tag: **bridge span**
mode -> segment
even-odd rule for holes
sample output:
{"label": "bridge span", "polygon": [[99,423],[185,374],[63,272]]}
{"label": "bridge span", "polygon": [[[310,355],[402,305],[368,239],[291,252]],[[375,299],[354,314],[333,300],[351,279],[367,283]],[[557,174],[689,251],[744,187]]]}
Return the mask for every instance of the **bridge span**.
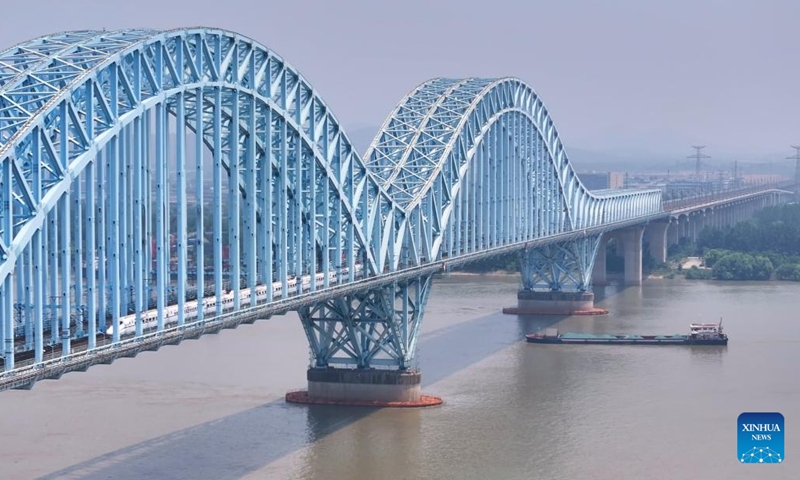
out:
{"label": "bridge span", "polygon": [[644,242],[648,247],[649,253],[655,261],[661,263],[666,262],[668,246],[677,245],[683,238],[695,242],[704,227],[721,228],[751,219],[756,212],[766,207],[785,203],[797,197],[796,192],[797,184],[793,181],[785,181],[751,186],[678,200],[664,202],[665,218],[651,223],[644,233]]}
{"label": "bridge span", "polygon": [[27,388],[37,381],[273,315],[297,310],[314,356],[308,371],[310,396],[322,400],[414,401],[419,398],[419,373],[414,364],[416,342],[434,273],[481,258],[517,250],[523,254],[522,289],[584,295],[591,291],[592,268],[604,233],[634,228],[669,217],[658,190],[590,193],[581,183],[568,160],[554,124],[540,97],[520,79],[433,79],[418,86],[396,105],[363,157],[357,153],[336,118],[310,83],[276,53],[244,36],[219,29],[193,28],[168,31],[142,30],[66,32],[37,38],[0,52],[0,338],[3,367],[0,388]]}

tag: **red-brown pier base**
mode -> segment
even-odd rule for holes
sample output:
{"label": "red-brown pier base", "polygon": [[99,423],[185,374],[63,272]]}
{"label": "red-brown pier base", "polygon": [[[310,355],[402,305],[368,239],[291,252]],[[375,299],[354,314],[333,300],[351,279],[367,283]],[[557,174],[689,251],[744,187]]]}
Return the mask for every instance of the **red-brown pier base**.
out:
{"label": "red-brown pier base", "polygon": [[307,372],[308,390],[286,393],[286,401],[291,403],[353,406],[384,407],[403,407],[408,408],[441,405],[441,398],[420,394],[421,373],[417,371],[409,371],[370,369],[341,369],[329,367],[330,368],[310,368]]}
{"label": "red-brown pier base", "polygon": [[603,315],[609,312],[604,309],[594,307],[594,294],[590,292],[540,292],[528,290],[519,290],[518,295],[518,307],[503,308],[503,313],[507,314],[528,315]]}

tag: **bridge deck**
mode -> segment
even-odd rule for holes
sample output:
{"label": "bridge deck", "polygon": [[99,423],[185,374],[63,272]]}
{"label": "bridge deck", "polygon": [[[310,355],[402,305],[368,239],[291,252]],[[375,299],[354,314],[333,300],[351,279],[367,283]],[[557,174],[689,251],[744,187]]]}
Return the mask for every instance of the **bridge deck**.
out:
{"label": "bridge deck", "polygon": [[694,197],[689,199],[672,201],[668,201],[664,203],[664,210],[672,216],[712,207],[771,193],[792,194],[793,192],[786,190],[780,186],[766,187],[761,186],[741,191],[723,192],[719,194],[706,197]]}
{"label": "bridge deck", "polygon": [[31,388],[36,381],[60,378],[63,374],[75,371],[83,371],[93,365],[110,363],[119,358],[136,356],[139,352],[156,350],[165,345],[175,345],[187,339],[196,339],[205,334],[216,333],[223,329],[235,328],[240,325],[295,310],[305,305],[356,292],[363,291],[399,281],[440,272],[446,268],[462,265],[479,259],[551,243],[567,241],[586,236],[645,223],[663,218],[667,214],[657,214],[581,230],[554,235],[453,258],[446,258],[425,265],[333,286],[326,289],[297,295],[204,320],[145,334],[139,337],[131,336],[114,343],[107,339],[98,341],[98,347],[86,351],[85,345],[77,347],[79,351],[34,365],[31,360],[21,362],[22,366],[0,374],[0,391],[8,389]]}

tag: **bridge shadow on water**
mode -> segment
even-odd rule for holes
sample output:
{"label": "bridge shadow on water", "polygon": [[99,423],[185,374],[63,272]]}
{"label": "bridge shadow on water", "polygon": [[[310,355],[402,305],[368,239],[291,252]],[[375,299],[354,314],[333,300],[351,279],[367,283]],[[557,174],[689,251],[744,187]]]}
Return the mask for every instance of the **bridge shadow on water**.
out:
{"label": "bridge shadow on water", "polygon": [[[138,479],[142,478],[175,479],[191,478],[202,479],[235,479],[256,471],[374,413],[376,409],[355,407],[303,406],[287,404],[282,399],[237,413],[132,445],[46,475],[41,479],[113,479]],[[555,324],[565,318],[560,316],[514,316],[495,313],[422,334],[420,338],[419,351],[424,388],[434,384],[524,339],[524,334]],[[603,296],[616,294],[613,290]]]}

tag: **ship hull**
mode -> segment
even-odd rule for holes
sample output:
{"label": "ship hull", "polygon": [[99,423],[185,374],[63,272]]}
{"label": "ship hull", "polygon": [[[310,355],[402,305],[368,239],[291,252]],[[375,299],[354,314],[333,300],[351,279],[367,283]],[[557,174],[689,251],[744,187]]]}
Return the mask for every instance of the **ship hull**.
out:
{"label": "ship hull", "polygon": [[526,335],[526,339],[529,343],[552,344],[577,344],[584,345],[588,344],[597,345],[699,345],[727,345],[729,339],[723,338],[692,339],[688,337],[682,338],[665,338],[661,339],[647,338],[574,338],[552,337],[547,337],[532,335]]}

